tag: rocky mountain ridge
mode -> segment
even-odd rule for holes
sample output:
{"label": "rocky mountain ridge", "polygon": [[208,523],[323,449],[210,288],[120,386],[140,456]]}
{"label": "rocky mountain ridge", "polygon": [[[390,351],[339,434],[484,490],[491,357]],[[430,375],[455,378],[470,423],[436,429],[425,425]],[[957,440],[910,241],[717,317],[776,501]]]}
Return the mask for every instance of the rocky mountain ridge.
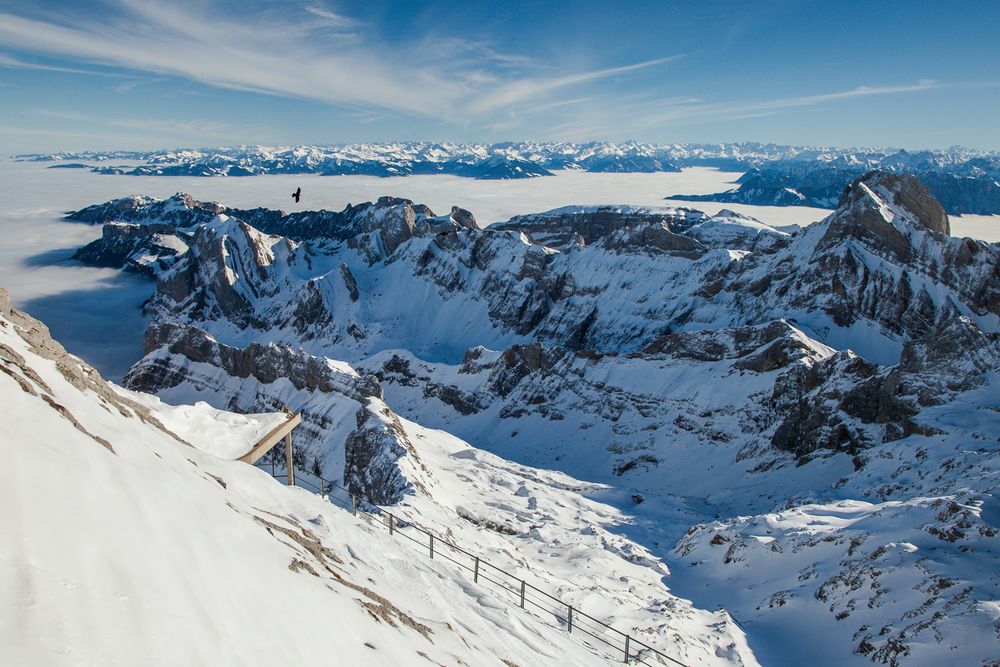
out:
{"label": "rocky mountain ridge", "polygon": [[[84,210],[92,223],[134,215],[131,225],[170,225],[191,238],[168,266],[154,265],[158,288],[146,308],[151,320],[145,357],[129,372],[128,384],[179,402],[202,400],[240,412],[291,406],[306,415],[300,457],[380,502],[420,504],[433,497],[438,462],[421,460],[415,423],[445,431],[525,464],[607,484],[606,495],[637,518],[624,532],[675,561],[678,588],[704,604],[722,604],[771,633],[824,631],[831,656],[928,665],[950,650],[981,663],[989,653],[990,606],[1000,593],[988,573],[996,559],[995,476],[1000,427],[995,397],[1000,381],[1000,245],[950,237],[947,213],[916,178],[878,171],[851,182],[831,216],[804,229],[778,228],[728,211],[712,217],[690,208],[572,207],[524,216],[481,230],[461,208],[441,218],[414,202],[388,197],[344,211],[333,225],[312,225],[318,217],[259,213],[271,231],[261,230],[226,208],[178,196],[172,204],[114,202]],[[461,508],[476,526],[521,526],[503,500],[478,513]],[[970,627],[978,639],[961,648]]]}
{"label": "rocky mountain ridge", "polygon": [[[424,206],[391,197],[345,209],[334,224],[315,224],[325,213],[293,217],[257,213],[265,228],[290,232],[290,237],[272,236],[226,213],[189,229],[191,248],[163,274],[147,310],[158,321],[197,322],[222,339],[234,332],[253,330],[264,339],[303,346],[310,352],[353,361],[388,348],[409,348],[421,356],[459,359],[471,345],[502,349],[514,343],[534,341],[603,353],[641,351],[659,336],[673,332],[762,324],[785,317],[835,349],[848,347],[880,364],[895,360],[905,341],[923,336],[945,320],[963,314],[985,331],[997,331],[1000,312],[1000,254],[995,244],[949,237],[945,213],[915,178],[878,173],[854,182],[833,215],[801,231],[785,231],[727,212],[713,217],[688,209],[573,208],[526,216],[481,231],[456,207],[451,216],[436,217]],[[220,206],[179,199],[185,214],[170,209],[171,216],[208,218]],[[114,214],[162,224],[160,218],[143,213],[149,204]],[[421,298],[399,298],[402,284]],[[91,208],[72,216],[101,219]]]}

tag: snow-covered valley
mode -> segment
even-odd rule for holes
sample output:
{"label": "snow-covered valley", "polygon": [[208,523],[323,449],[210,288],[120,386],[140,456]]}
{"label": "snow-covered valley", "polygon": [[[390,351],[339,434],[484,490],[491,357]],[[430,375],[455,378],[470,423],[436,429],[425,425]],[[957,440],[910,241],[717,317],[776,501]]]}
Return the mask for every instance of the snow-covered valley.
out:
{"label": "snow-covered valley", "polygon": [[[997,512],[1000,393],[1000,246],[960,238],[962,221],[939,212],[913,184],[893,176],[856,184],[837,210],[663,202],[664,191],[716,193],[739,175],[703,169],[651,174],[567,174],[495,183],[449,177],[271,176],[223,179],[109,176],[6,162],[8,198],[26,205],[3,213],[2,284],[74,351],[129,388],[200,408],[163,409],[163,424],[214,440],[264,429],[230,413],[271,413],[287,405],[304,416],[295,438],[303,461],[392,511],[469,544],[583,611],[646,639],[685,664],[992,664],[1000,650]],[[12,406],[3,446],[31,438],[30,475],[5,488],[9,535],[2,585],[16,602],[1,611],[22,624],[0,623],[16,662],[69,650],[104,664],[289,661],[281,636],[309,637],[294,648],[296,665],[332,659],[413,665],[418,651],[440,664],[589,664],[605,658],[411,559],[397,543],[302,490],[285,490],[259,471],[190,448],[140,419],[133,402],[118,410],[71,386],[17,334],[6,316],[5,404]],[[62,220],[60,214],[141,190],[160,198],[189,187],[195,199],[129,200],[95,211],[91,222],[112,223],[90,256],[158,279],[67,261],[74,252],[100,235],[99,226]],[[398,193],[430,207],[390,199],[321,219],[281,218],[253,207],[278,208],[298,183],[313,198],[308,210]],[[133,628],[133,640],[113,655],[101,630],[73,625],[87,604],[109,609],[100,623]],[[60,555],[38,526],[55,524],[95,549],[84,563]],[[111,443],[114,455],[54,412],[32,371],[87,431]],[[210,589],[197,630],[173,612],[203,587]],[[124,539],[116,525],[145,536],[174,498],[166,532],[149,544]],[[322,546],[304,553],[266,523],[275,517]],[[142,572],[161,570],[157,586],[185,582],[152,605]],[[196,633],[178,648],[157,645],[150,627]],[[329,582],[346,579],[389,599],[367,602]],[[253,622],[270,606],[280,609],[265,641]],[[156,398],[126,393],[133,400],[156,413]],[[330,623],[351,633],[353,643],[330,637]],[[200,542],[217,525],[233,534]],[[213,442],[202,447],[226,455],[232,446]],[[66,492],[88,501],[63,509]]]}

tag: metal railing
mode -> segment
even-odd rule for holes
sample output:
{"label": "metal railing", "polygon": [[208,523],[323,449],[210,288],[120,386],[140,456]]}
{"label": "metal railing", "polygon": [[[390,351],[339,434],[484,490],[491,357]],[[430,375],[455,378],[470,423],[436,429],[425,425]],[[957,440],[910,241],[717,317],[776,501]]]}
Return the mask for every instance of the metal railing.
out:
{"label": "metal railing", "polygon": [[[296,485],[318,493],[329,501],[350,511],[357,516],[385,526],[391,536],[402,538],[414,544],[432,560],[447,562],[471,575],[473,582],[486,588],[511,604],[533,613],[536,617],[560,627],[592,646],[601,649],[628,664],[659,665],[677,665],[684,667],[684,663],[664,654],[646,643],[583,612],[477,555],[409,520],[404,519],[357,496],[348,489],[296,465],[298,473],[295,477]],[[283,467],[270,463],[257,462],[255,466],[264,469],[277,479],[282,480]]]}

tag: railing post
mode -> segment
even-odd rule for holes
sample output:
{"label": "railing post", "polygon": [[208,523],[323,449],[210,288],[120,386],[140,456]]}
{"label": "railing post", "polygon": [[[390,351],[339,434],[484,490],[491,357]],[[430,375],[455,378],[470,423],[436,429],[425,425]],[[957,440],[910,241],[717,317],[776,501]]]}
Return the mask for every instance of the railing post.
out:
{"label": "railing post", "polygon": [[394,518],[392,514],[388,514],[388,522],[389,534],[392,535],[394,531]]}
{"label": "railing post", "polygon": [[479,570],[480,560],[478,556],[475,556],[474,571],[474,582],[478,584]]}
{"label": "railing post", "polygon": [[572,634],[573,622],[573,607],[568,605],[568,618],[567,616],[568,624],[568,632]]}
{"label": "railing post", "polygon": [[630,656],[630,635],[625,635],[625,654],[624,663],[628,664]]}
{"label": "railing post", "polygon": [[354,494],[350,494],[351,500],[351,510],[353,515],[357,515],[357,510],[356,497]]}
{"label": "railing post", "polygon": [[319,478],[320,487],[320,491],[319,491],[321,498],[324,494],[324,480],[321,478]]}
{"label": "railing post", "polygon": [[295,486],[295,479],[292,444],[291,433],[289,432],[285,438],[286,462],[288,485],[291,486]]}
{"label": "railing post", "polygon": [[523,609],[525,606],[525,592],[526,584],[525,580],[522,579],[520,589],[520,607]]}
{"label": "railing post", "polygon": [[429,534],[430,540],[430,558],[433,559],[434,557],[434,536],[433,534]]}

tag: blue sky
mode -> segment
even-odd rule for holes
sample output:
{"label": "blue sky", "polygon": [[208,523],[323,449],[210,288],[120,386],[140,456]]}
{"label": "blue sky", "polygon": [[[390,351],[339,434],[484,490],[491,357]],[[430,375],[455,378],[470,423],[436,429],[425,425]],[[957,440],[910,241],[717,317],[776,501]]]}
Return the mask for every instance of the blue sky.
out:
{"label": "blue sky", "polygon": [[0,1],[0,152],[257,144],[270,145],[408,140],[463,141],[539,140],[689,142],[754,141],[809,145],[928,147],[957,145],[1000,150],[1000,0],[823,2],[806,0],[645,2],[509,0],[505,2],[280,0],[233,1],[73,0]]}

